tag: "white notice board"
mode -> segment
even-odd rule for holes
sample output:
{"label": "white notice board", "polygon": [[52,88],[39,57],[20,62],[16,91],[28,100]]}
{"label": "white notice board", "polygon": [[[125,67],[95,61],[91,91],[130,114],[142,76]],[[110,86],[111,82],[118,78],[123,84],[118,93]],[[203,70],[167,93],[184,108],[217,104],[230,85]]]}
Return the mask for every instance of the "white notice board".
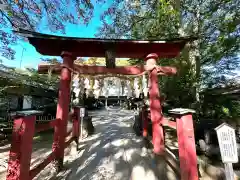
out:
{"label": "white notice board", "polygon": [[218,140],[221,154],[222,162],[225,163],[236,163],[238,162],[238,158],[237,145],[236,140],[235,129],[225,123],[222,124],[216,128],[215,129],[217,133]]}
{"label": "white notice board", "polygon": [[84,117],[85,115],[85,108],[81,107],[80,110],[80,117]]}

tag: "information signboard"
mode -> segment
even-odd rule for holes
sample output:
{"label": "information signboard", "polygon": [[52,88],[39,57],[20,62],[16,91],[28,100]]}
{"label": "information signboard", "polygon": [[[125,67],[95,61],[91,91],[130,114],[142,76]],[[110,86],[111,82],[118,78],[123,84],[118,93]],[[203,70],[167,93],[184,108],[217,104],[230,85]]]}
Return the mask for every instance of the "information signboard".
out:
{"label": "information signboard", "polygon": [[215,129],[217,133],[218,140],[221,154],[222,162],[225,163],[237,163],[238,161],[238,156],[236,140],[235,129],[228,125],[229,124],[223,123]]}
{"label": "information signboard", "polygon": [[218,140],[221,154],[222,161],[225,165],[225,175],[227,180],[234,180],[234,173],[232,163],[236,163],[238,162],[238,158],[237,145],[236,140],[235,129],[229,125],[225,123],[222,124],[216,128],[215,129],[217,133]]}
{"label": "information signboard", "polygon": [[85,108],[81,107],[80,110],[80,117],[84,117],[85,115]]}

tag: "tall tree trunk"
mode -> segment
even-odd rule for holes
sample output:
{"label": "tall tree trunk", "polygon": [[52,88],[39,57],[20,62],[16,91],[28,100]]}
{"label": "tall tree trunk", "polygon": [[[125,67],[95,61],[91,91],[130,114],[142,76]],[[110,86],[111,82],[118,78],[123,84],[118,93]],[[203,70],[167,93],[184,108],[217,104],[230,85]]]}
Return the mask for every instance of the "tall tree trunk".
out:
{"label": "tall tree trunk", "polygon": [[[197,109],[198,112],[200,109],[200,95],[199,97],[200,89],[200,67],[200,61],[199,42],[200,44],[199,40],[195,40],[192,44],[192,60],[194,61],[192,61],[195,73],[194,72],[195,77],[195,81],[194,85],[195,91],[195,106],[196,104],[195,108]],[[193,26],[193,31],[194,35],[198,35],[200,30],[200,11],[199,6],[198,4],[194,15]]]}
{"label": "tall tree trunk", "polygon": [[[195,100],[193,107],[197,110],[199,110],[200,106],[200,99],[199,95],[200,91],[200,61],[199,44],[199,40],[195,40],[195,41],[188,43],[183,51],[182,56],[183,54],[184,60],[186,60],[189,64],[190,70],[192,75],[194,76],[195,82],[194,82],[192,87],[193,87],[192,91],[194,92]],[[175,0],[173,6],[179,13],[179,28],[178,32],[180,36],[186,36],[185,28],[186,28],[184,24],[182,22],[182,17],[180,0]],[[198,35],[200,30],[200,12],[199,5],[197,5],[194,17],[192,20],[193,24],[192,25],[193,28],[192,31],[194,35]]]}

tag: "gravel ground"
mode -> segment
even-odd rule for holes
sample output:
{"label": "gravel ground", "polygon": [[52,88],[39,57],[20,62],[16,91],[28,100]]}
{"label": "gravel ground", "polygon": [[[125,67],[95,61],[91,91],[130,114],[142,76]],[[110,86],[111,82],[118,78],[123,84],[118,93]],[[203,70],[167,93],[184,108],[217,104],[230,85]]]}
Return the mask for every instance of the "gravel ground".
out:
{"label": "gravel ground", "polygon": [[68,169],[71,169],[65,177],[65,179],[74,180],[129,180],[140,180],[142,179],[147,180],[168,179],[173,176],[173,172],[167,170],[164,163],[156,162],[151,150],[147,150],[144,146],[141,138],[135,136],[131,127],[134,120],[134,114],[132,111],[118,110],[111,110],[109,111],[103,111],[90,113],[93,117],[93,123],[96,129],[95,133],[92,137],[88,138],[81,142],[82,147],[83,145],[82,151],[79,152],[74,161],[68,164]]}
{"label": "gravel ground", "polygon": [[[65,170],[56,175],[51,163],[34,179],[45,180],[53,180],[58,179],[65,180],[136,180],[170,180],[177,179],[174,174],[161,158],[155,158],[151,151],[146,149],[140,137],[136,137],[132,130],[132,125],[135,112],[117,109],[105,111],[98,111],[90,112],[89,115],[93,117],[93,124],[95,128],[95,132],[92,136],[80,141],[80,150],[76,151],[75,145],[74,141],[70,147],[66,149],[64,162]],[[38,155],[40,158],[44,156]]]}

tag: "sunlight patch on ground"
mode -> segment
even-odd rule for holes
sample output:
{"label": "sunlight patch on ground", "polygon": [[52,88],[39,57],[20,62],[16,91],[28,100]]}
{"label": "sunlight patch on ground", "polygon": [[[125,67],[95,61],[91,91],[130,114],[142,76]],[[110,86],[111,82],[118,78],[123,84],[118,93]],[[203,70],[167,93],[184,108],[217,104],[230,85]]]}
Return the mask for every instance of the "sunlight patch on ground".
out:
{"label": "sunlight patch on ground", "polygon": [[115,160],[119,159],[124,156],[124,149],[120,149],[115,155],[114,153],[114,159],[117,159]]}
{"label": "sunlight patch on ground", "polygon": [[78,167],[77,173],[84,169],[86,167],[91,163],[91,160],[92,162],[97,155],[96,151],[95,153],[91,154],[84,162],[79,168]]}
{"label": "sunlight patch on ground", "polygon": [[124,160],[130,162],[133,160],[133,156],[137,154],[139,155],[140,154],[139,149],[135,148],[129,148],[131,149],[126,149],[125,152]]}
{"label": "sunlight patch on ground", "polygon": [[152,171],[148,170],[147,172],[144,167],[140,166],[137,166],[133,167],[133,168],[131,176],[131,180],[140,180],[142,179],[147,180],[157,180],[157,178]]}
{"label": "sunlight patch on ground", "polygon": [[147,156],[149,152],[148,152],[147,148],[143,147],[140,155],[143,157],[146,157]]}
{"label": "sunlight patch on ground", "polygon": [[93,143],[89,150],[90,151],[100,145],[101,141],[101,140],[96,141],[98,142]]}
{"label": "sunlight patch on ground", "polygon": [[102,147],[105,149],[110,148],[111,144],[110,142],[106,144]]}
{"label": "sunlight patch on ground", "polygon": [[81,143],[91,141],[96,139],[100,137],[102,135],[99,133],[97,134],[95,134],[85,139],[81,139],[80,141]]}
{"label": "sunlight patch on ground", "polygon": [[117,147],[123,146],[129,143],[129,140],[127,139],[119,139],[112,141],[111,144]]}
{"label": "sunlight patch on ground", "polygon": [[38,136],[34,136],[33,139],[34,140],[40,140],[41,138],[41,136],[39,134]]}

